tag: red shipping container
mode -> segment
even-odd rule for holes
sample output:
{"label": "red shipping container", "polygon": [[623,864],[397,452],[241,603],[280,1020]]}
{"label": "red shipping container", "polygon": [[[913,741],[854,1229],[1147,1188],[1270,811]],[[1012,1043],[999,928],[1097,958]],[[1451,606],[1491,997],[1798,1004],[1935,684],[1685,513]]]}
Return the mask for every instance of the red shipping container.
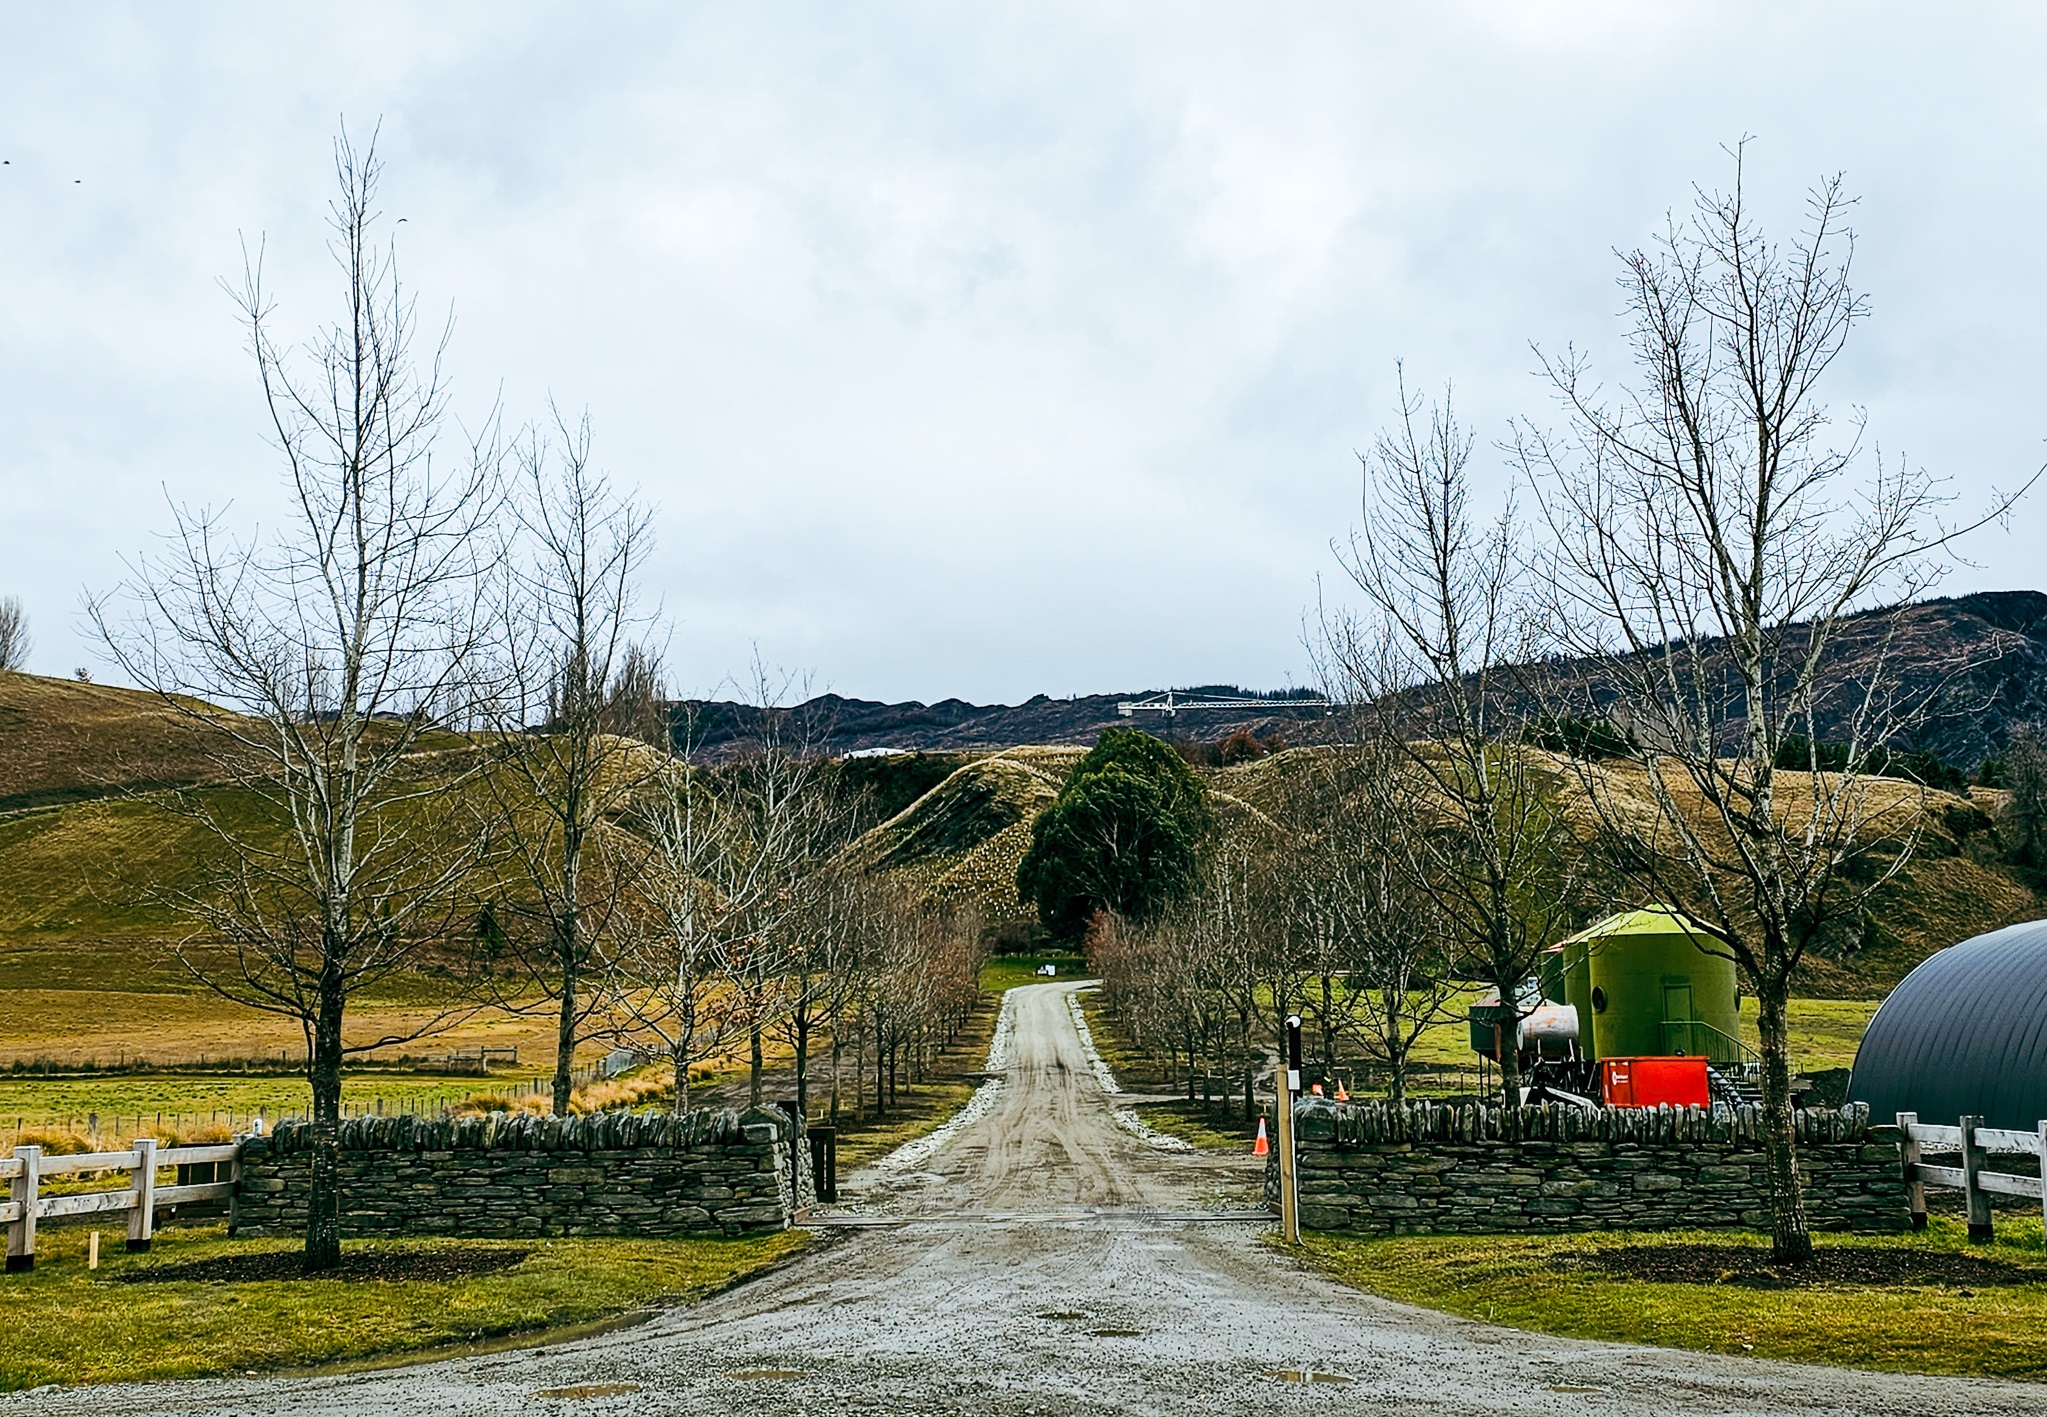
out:
{"label": "red shipping container", "polygon": [[1711,1099],[1707,1072],[1708,1060],[1702,1056],[1606,1058],[1600,1061],[1600,1086],[1602,1102],[1612,1107],[1651,1107],[1660,1105],[1709,1107]]}

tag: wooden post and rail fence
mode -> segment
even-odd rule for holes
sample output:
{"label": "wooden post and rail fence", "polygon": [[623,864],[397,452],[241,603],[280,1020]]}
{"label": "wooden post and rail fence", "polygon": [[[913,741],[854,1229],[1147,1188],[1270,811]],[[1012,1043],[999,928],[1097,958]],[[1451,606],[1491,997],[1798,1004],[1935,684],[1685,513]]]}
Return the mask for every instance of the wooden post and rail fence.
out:
{"label": "wooden post and rail fence", "polygon": [[[2031,1131],[1985,1127],[1978,1116],[1964,1116],[1953,1126],[1919,1123],[1916,1113],[1898,1113],[1896,1123],[1913,1228],[1922,1230],[1927,1223],[1926,1186],[1960,1189],[1965,1195],[1969,1240],[1983,1242],[1993,1240],[1992,1194],[2007,1195],[2039,1201],[2047,1221],[2047,1121],[2042,1121]],[[1990,1153],[2027,1155],[2035,1160],[2032,1175],[1990,1169],[1985,1164]],[[1959,1154],[1960,1166],[1936,1165],[1922,1159],[1925,1151]]]}
{"label": "wooden post and rail fence", "polygon": [[[238,1167],[239,1144],[162,1148],[152,1139],[140,1138],[128,1150],[46,1157],[38,1145],[17,1146],[11,1158],[0,1159],[0,1177],[9,1181],[9,1195],[0,1212],[7,1234],[6,1271],[15,1272],[34,1267],[37,1225],[39,1221],[102,1213],[127,1213],[128,1250],[141,1251],[150,1248],[158,1210],[179,1204],[233,1198]],[[133,1174],[127,1187],[42,1195],[42,1182],[53,1177],[124,1170]],[[215,1180],[160,1187],[156,1180],[159,1167],[214,1167]],[[227,1179],[218,1179],[218,1167],[228,1167]]]}

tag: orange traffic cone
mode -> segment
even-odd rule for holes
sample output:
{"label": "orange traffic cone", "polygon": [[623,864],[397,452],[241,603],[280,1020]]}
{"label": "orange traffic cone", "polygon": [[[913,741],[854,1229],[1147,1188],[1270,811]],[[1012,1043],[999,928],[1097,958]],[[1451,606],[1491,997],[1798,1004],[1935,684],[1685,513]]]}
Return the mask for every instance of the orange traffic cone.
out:
{"label": "orange traffic cone", "polygon": [[1257,1156],[1267,1156],[1270,1151],[1265,1120],[1262,1116],[1259,1120],[1253,1154]]}
{"label": "orange traffic cone", "polygon": [[1311,1091],[1314,1096],[1320,1097],[1324,1095],[1324,1090],[1321,1083],[1312,1084]]}
{"label": "orange traffic cone", "polygon": [[1336,1097],[1339,1102],[1346,1102],[1350,1100],[1347,1091],[1343,1085],[1339,1082]]}

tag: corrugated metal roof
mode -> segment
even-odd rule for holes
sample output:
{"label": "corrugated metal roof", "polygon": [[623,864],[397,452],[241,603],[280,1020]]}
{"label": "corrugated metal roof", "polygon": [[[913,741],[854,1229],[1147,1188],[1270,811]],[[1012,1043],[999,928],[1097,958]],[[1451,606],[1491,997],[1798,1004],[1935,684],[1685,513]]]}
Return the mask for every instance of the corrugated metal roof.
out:
{"label": "corrugated metal roof", "polygon": [[1880,1006],[1859,1047],[1849,1087],[1849,1097],[1869,1104],[1874,1121],[1888,1122],[1900,1111],[1916,1112],[1923,1123],[1953,1124],[1964,1114],[1980,1115],[1992,1127],[2032,1130],[2047,1114],[2047,920],[2019,924],[1978,936],[1938,952],[1916,967]]}

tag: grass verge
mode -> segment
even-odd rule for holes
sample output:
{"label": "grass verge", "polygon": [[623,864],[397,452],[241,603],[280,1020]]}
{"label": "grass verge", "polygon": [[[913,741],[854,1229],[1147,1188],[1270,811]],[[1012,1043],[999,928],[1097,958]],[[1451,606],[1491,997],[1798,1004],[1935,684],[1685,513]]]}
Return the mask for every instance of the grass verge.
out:
{"label": "grass verge", "polygon": [[[1240,1097],[1234,1106],[1225,1110],[1219,1103],[1213,1110],[1201,1101],[1179,1101],[1147,1104],[1137,1109],[1138,1118],[1155,1131],[1175,1137],[1200,1150],[1237,1152],[1248,1146],[1256,1131],[1256,1120],[1242,1121]],[[1125,1092],[1155,1091],[1180,1085],[1178,1079],[1168,1079],[1159,1064],[1133,1047],[1120,1021],[1103,1005],[1099,991],[1089,990],[1080,995],[1081,1007],[1097,1050]]]}
{"label": "grass verge", "polygon": [[1180,1139],[1199,1150],[1238,1153],[1247,1151],[1256,1134],[1256,1120],[1245,1124],[1239,1116],[1226,1116],[1219,1111],[1212,1112],[1201,1102],[1152,1104],[1137,1108],[1138,1118],[1154,1130]]}
{"label": "grass verge", "polygon": [[87,1231],[67,1228],[41,1234],[37,1268],[0,1281],[0,1391],[50,1383],[92,1383],[260,1372],[416,1353],[443,1346],[587,1323],[629,1311],[701,1299],[798,1251],[809,1238],[799,1231],[741,1240],[408,1240],[351,1242],[344,1254],[369,1258],[392,1272],[441,1272],[446,1278],[147,1279],[151,1273],[233,1258],[240,1265],[266,1254],[288,1254],[298,1247],[291,1240],[226,1240],[219,1230],[173,1232],[148,1255],[130,1255],[103,1242],[100,1270],[86,1269]]}
{"label": "grass verge", "polygon": [[898,1147],[929,1134],[962,1109],[975,1092],[975,1084],[964,1081],[928,1080],[911,1091],[899,1092],[897,1100],[884,1117],[876,1118],[870,1112],[856,1121],[842,1120],[838,1144],[838,1174],[842,1181],[854,1171],[872,1164]]}
{"label": "grass verge", "polygon": [[[958,1112],[969,1100],[978,1086],[1002,1003],[1003,990],[984,984],[984,992],[959,1035],[942,1051],[928,1059],[923,1080],[911,1085],[906,1080],[884,1115],[873,1114],[871,1091],[862,1107],[854,1108],[851,1095],[844,1095],[838,1133],[838,1175],[842,1180],[898,1147],[932,1132]],[[864,1079],[871,1089],[873,1078]]]}
{"label": "grass verge", "polygon": [[1716,1232],[1364,1239],[1305,1232],[1300,1257],[1340,1282],[1387,1298],[1481,1320],[1573,1338],[1609,1340],[1808,1363],[1917,1373],[2047,1379],[2047,1262],[2038,1221],[2008,1223],[1994,1245],[1969,1245],[1960,1224],[1937,1218],[1923,1233],[1880,1237],[1818,1236],[1818,1273],[1796,1278],[1773,1270],[1763,1237]]}

